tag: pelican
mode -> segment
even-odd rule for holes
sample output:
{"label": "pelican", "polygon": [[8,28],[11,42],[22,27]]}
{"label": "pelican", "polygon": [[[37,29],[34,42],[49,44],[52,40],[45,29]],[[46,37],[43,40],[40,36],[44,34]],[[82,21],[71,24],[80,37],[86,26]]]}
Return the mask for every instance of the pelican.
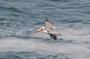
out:
{"label": "pelican", "polygon": [[47,33],[52,39],[57,40],[57,36],[61,36],[61,33],[58,32],[54,29],[56,29],[52,22],[50,21],[49,21],[46,17],[45,22],[44,26],[43,26],[35,31],[36,32]]}

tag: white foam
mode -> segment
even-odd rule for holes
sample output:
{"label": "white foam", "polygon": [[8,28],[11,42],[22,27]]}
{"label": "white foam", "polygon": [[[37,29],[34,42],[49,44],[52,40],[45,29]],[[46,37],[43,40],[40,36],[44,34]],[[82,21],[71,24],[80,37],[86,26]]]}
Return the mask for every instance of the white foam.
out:
{"label": "white foam", "polygon": [[[37,51],[38,52],[42,51],[44,53],[50,53],[48,52],[53,53],[65,53],[63,54],[67,53],[72,55],[76,57],[76,59],[78,58],[81,59],[79,58],[83,59],[88,58],[86,57],[90,58],[89,55],[90,57],[90,50],[89,46],[90,48],[90,44],[84,43],[87,42],[85,41],[90,42],[90,37],[89,30],[85,29],[79,30],[70,29],[67,29],[63,30],[59,30],[61,31],[63,35],[62,38],[64,38],[64,42],[66,40],[77,40],[75,42],[77,43],[70,42],[72,43],[63,42],[59,42],[55,43],[57,42],[50,43],[47,41],[43,42],[39,40],[38,42],[38,39],[34,39],[34,38],[26,40],[13,38],[1,38],[0,41],[0,52],[4,51],[2,52],[9,51]],[[43,35],[41,34],[35,34],[31,36],[35,36],[38,37],[39,36],[43,38]],[[50,37],[46,35],[46,37],[44,34],[44,38],[47,37],[49,38]],[[86,34],[87,33],[89,34]]]}

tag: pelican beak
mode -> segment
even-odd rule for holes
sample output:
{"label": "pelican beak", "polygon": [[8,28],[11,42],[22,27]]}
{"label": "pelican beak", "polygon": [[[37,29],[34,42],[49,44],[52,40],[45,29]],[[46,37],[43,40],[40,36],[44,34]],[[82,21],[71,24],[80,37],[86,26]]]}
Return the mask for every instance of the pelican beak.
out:
{"label": "pelican beak", "polygon": [[60,33],[57,34],[60,36],[62,36],[62,34]]}

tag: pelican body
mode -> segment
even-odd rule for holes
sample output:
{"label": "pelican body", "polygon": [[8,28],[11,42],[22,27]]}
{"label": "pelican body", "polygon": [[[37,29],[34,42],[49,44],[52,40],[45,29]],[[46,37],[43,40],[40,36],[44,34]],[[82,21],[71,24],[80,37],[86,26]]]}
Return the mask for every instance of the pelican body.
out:
{"label": "pelican body", "polygon": [[52,22],[51,22],[47,19],[45,19],[45,25],[40,28],[36,30],[36,32],[47,33],[52,39],[57,40],[57,36],[61,36],[61,34],[59,32],[55,31],[55,28]]}

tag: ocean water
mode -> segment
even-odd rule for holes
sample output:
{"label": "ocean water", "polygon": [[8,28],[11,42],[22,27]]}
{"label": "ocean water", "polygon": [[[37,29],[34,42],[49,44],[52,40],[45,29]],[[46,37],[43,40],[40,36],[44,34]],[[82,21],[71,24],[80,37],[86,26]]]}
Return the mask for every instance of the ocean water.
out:
{"label": "ocean water", "polygon": [[[90,59],[90,0],[0,0],[0,59]],[[41,33],[31,33],[35,30],[43,25],[45,17],[46,18],[47,18],[55,24],[57,31],[60,31],[62,35],[63,36],[58,37],[58,40],[54,40],[50,38],[47,34]]]}

